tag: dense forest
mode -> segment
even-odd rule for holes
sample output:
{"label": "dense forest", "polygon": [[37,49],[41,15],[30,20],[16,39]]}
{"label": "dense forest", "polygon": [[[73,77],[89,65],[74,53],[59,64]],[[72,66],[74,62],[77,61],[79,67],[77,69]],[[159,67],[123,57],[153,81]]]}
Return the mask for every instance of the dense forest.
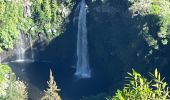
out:
{"label": "dense forest", "polygon": [[170,66],[170,52],[169,54],[170,46],[170,0],[0,0],[0,100],[166,100],[170,99],[170,92],[169,88],[170,80]]}

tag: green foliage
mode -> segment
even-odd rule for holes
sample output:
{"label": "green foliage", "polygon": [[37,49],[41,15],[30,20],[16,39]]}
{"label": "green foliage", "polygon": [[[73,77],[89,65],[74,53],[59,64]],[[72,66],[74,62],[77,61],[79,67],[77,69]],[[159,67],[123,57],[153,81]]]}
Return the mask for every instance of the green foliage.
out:
{"label": "green foliage", "polygon": [[130,10],[133,16],[138,16],[136,15],[144,16],[150,13],[150,10],[151,0],[129,0],[130,6],[129,10]]}
{"label": "green foliage", "polygon": [[21,81],[17,80],[16,82],[16,77],[14,73],[12,73],[12,71],[8,65],[0,65],[0,100],[27,100],[28,97],[26,88],[25,84]]}
{"label": "green foliage", "polygon": [[6,77],[10,74],[8,73],[11,73],[11,70],[9,66],[7,65],[0,65],[0,98],[4,98],[7,93],[6,94],[6,90],[8,86],[8,77]]}
{"label": "green foliage", "polygon": [[46,22],[50,22],[51,20],[51,8],[50,1],[48,0],[43,0],[42,5],[42,11],[43,11],[45,15],[44,14]]}
{"label": "green foliage", "polygon": [[52,22],[56,22],[57,21],[56,17],[57,19],[57,14],[56,13],[58,10],[58,4],[56,0],[51,0],[50,4],[51,6],[51,13],[52,19],[51,20]]}
{"label": "green foliage", "polygon": [[2,49],[13,48],[13,43],[16,38],[17,38],[19,31],[17,26],[20,22],[19,21],[20,16],[21,18],[22,12],[22,8],[21,1],[16,2],[18,1],[13,0],[9,2],[10,1],[6,1],[2,0],[4,1],[0,1],[0,13],[1,11],[0,18],[0,48]]}
{"label": "green foliage", "polygon": [[6,82],[6,76],[5,78],[6,74],[7,74],[11,72],[11,70],[9,66],[7,65],[0,65],[0,83],[4,82],[5,80]]}
{"label": "green foliage", "polygon": [[21,81],[17,80],[18,81],[14,80],[10,80],[8,89],[7,90],[7,97],[6,95],[7,100],[28,100],[28,96],[27,89],[26,85]]}
{"label": "green foliage", "polygon": [[[0,52],[2,52],[2,51],[10,48],[11,50],[13,47],[13,45],[16,41],[18,37],[20,32],[21,32],[33,37],[33,39],[36,39],[39,33],[40,34],[45,34],[45,37],[47,37],[49,41],[50,40],[62,33],[64,31],[64,27],[63,27],[65,22],[64,21],[67,16],[65,17],[62,16],[61,12],[59,12],[59,10],[61,11],[64,9],[63,8],[59,7],[67,1],[63,1],[59,4],[57,0],[1,0],[0,3]],[[65,5],[64,8],[69,8],[68,11],[70,11],[71,8],[70,7],[69,3]]]}
{"label": "green foliage", "polygon": [[61,100],[60,95],[59,97],[58,92],[61,90],[59,89],[58,88],[54,79],[53,74],[52,76],[52,72],[50,69],[50,80],[46,83],[48,83],[48,88],[45,92],[44,90],[45,94],[41,99],[42,100]]}
{"label": "green foliage", "polygon": [[[33,33],[44,33],[49,40],[53,39],[54,37],[59,35],[60,34],[64,31],[64,27],[63,26],[65,18],[63,18],[61,12],[59,12],[63,10],[61,7],[60,9],[61,5],[66,1],[63,1],[60,5],[57,0],[34,0],[32,1],[33,3],[32,7],[33,11],[32,9],[33,12],[32,17],[34,21],[35,25],[31,31]],[[70,6],[68,5],[64,6],[66,7]]]}
{"label": "green foliage", "polygon": [[[141,32],[140,33],[144,38],[149,45],[149,46],[155,48],[153,49],[158,49],[159,47],[159,45],[166,45],[168,43],[168,39],[170,36],[170,32],[169,28],[170,24],[170,11],[169,13],[170,7],[170,1],[168,0],[129,0],[130,4],[130,8],[129,8],[134,18],[137,18],[139,23],[137,24],[142,27],[140,27]],[[146,28],[148,28],[148,30],[142,30]],[[156,29],[156,27],[159,27],[159,29]],[[152,23],[152,20],[156,20],[154,21]],[[156,34],[157,34],[157,36],[153,35]],[[149,37],[149,41],[148,39]]]}
{"label": "green foliage", "polygon": [[161,79],[160,73],[155,68],[155,72],[154,74],[150,73],[150,75],[152,79],[149,81],[144,77],[142,76],[134,70],[132,70],[132,73],[128,73],[129,76],[127,77],[126,78],[128,82],[128,85],[127,83],[121,92],[121,90],[117,90],[116,95],[109,99],[107,100],[165,100],[170,99],[169,96],[170,91],[168,90],[167,83],[162,81],[165,79]]}
{"label": "green foliage", "polygon": [[157,15],[161,13],[161,11],[160,6],[156,5],[151,5],[152,13],[155,15]]}

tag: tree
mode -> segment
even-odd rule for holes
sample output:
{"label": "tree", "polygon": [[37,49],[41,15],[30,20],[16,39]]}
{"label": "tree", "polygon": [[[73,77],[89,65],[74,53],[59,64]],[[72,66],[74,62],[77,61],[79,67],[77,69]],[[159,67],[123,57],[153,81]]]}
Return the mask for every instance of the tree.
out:
{"label": "tree", "polygon": [[59,89],[58,88],[54,79],[54,75],[53,77],[52,72],[50,69],[50,80],[46,83],[48,83],[48,87],[47,90],[44,91],[44,96],[40,99],[43,100],[61,100],[60,95],[59,97],[58,92],[61,90]]}
{"label": "tree", "polygon": [[28,94],[26,85],[21,81],[17,80],[18,81],[13,80],[15,81],[10,80],[9,86],[7,90],[7,100],[28,100]]}
{"label": "tree", "polygon": [[9,66],[7,65],[1,65],[0,63],[0,99],[4,100],[2,99],[5,98],[7,93],[7,91],[6,91],[8,87],[8,80],[9,82],[8,77],[9,73],[11,73],[11,70]]}
{"label": "tree", "polygon": [[16,82],[16,77],[14,73],[12,72],[11,68],[7,65],[0,65],[0,100],[27,100],[28,98],[26,86],[23,82],[18,80]]}
{"label": "tree", "polygon": [[22,13],[22,3],[21,1],[17,1],[17,2],[14,0],[10,1],[0,1],[0,13],[1,11],[0,16],[0,42],[1,40],[0,47],[0,51],[2,51],[4,49],[13,48],[13,44],[14,40],[18,37],[19,32],[18,27],[19,29],[18,25],[22,22],[19,22],[19,20],[22,16],[21,17]]}
{"label": "tree", "polygon": [[133,18],[136,19],[135,22],[140,31],[139,33],[145,40],[148,45],[154,49],[159,49],[160,45],[166,45],[168,42],[170,36],[170,32],[169,28],[170,24],[170,11],[169,13],[170,7],[170,1],[168,0],[129,0],[130,5],[129,9],[132,14]]}

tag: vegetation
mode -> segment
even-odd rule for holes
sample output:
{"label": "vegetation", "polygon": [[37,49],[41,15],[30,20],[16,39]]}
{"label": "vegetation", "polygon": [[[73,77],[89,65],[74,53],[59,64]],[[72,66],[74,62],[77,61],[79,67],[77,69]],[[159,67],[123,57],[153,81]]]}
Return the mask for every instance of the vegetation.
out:
{"label": "vegetation", "polygon": [[147,80],[146,78],[142,76],[134,70],[132,70],[132,73],[128,73],[129,76],[127,77],[126,78],[128,82],[128,85],[127,83],[121,92],[121,90],[117,90],[116,95],[114,96],[110,99],[107,100],[165,100],[170,99],[169,94],[170,92],[166,82],[163,82],[164,78],[162,80],[160,74],[157,70],[158,69],[155,69],[155,73],[153,74],[150,73],[151,78],[152,78],[151,80]]}
{"label": "vegetation", "polygon": [[8,86],[7,93],[8,93],[6,97],[7,99],[8,100],[28,100],[28,96],[27,89],[26,85],[21,81],[17,80],[18,81],[12,81],[12,79],[9,83],[9,88]]}
{"label": "vegetation", "polygon": [[146,42],[147,42],[149,46],[154,48],[155,49],[159,49],[160,44],[167,45],[170,34],[169,28],[170,24],[170,11],[169,13],[170,7],[170,1],[168,0],[129,0],[130,4],[130,8],[129,8],[131,12],[133,17],[137,19],[136,20],[138,23],[138,27],[140,31],[140,33],[144,38]]}
{"label": "vegetation", "polygon": [[[89,58],[94,70],[97,74],[103,75],[102,77],[112,83],[111,79],[118,81],[114,87],[121,83],[123,74],[127,72],[127,70],[132,68],[129,66],[136,66],[141,65],[154,67],[155,65],[164,70],[168,69],[170,56],[169,52],[170,24],[170,0],[97,0],[86,0],[87,5],[87,22],[90,58]],[[79,1],[69,0],[0,0],[0,53],[5,50],[13,49],[15,42],[16,44],[20,33],[27,36],[31,36],[34,42],[38,39],[43,39],[49,42],[57,36],[66,31],[66,23],[70,22],[69,18],[68,18],[76,1],[77,5]],[[151,78],[148,79],[140,74],[133,70],[132,71],[126,79],[128,82],[122,90],[117,90],[116,95],[107,99],[110,100],[165,100],[170,99],[169,94],[169,90],[166,82],[161,78],[160,74],[156,69],[154,74],[150,74]],[[73,29],[68,29],[70,35],[65,34],[49,45],[45,50],[38,47],[44,45],[36,45],[37,47],[32,51],[36,51],[36,56],[42,55],[36,58],[44,60],[42,57],[55,61],[58,60],[57,65],[61,65],[68,61],[69,61],[68,65],[74,63],[76,58],[75,55],[76,37]],[[26,84],[18,79],[16,77],[8,65],[0,65],[0,100],[28,100],[28,93]],[[41,100],[61,100],[59,94],[60,90],[57,86],[51,71],[50,72],[50,78],[48,82],[48,87],[44,92],[44,94]],[[103,100],[109,94],[105,93],[101,93],[95,96],[83,97],[82,100]],[[144,71],[146,69],[151,69],[153,68],[139,67],[135,67],[135,69],[140,69],[140,71]],[[53,48],[52,46],[57,44],[57,46]],[[43,51],[39,53],[38,49]],[[78,27],[70,27],[75,29]],[[149,53],[148,55],[148,49],[150,50]],[[128,14],[130,14],[130,19]],[[52,52],[49,51],[56,51]]]}
{"label": "vegetation", "polygon": [[[43,36],[47,37],[48,40],[50,40],[62,33],[64,30],[64,26],[66,22],[65,20],[66,20],[73,6],[73,4],[71,0],[65,1],[60,2],[56,0],[1,0],[0,3],[0,52],[7,49],[12,49],[13,47],[14,41],[15,43],[19,35],[19,33],[24,33],[28,35],[33,37],[33,39],[36,39],[39,35],[40,34],[46,34]],[[64,8],[64,12],[63,10]]]}
{"label": "vegetation", "polygon": [[[117,90],[116,95],[106,99],[109,100],[165,100],[170,99],[169,94],[170,92],[166,82],[163,82],[164,78],[162,79],[161,80],[161,76],[157,69],[156,68],[154,74],[150,73],[151,79],[152,80],[149,80],[144,77],[140,74],[138,73],[134,70],[132,70],[132,74],[128,72],[128,77],[125,77],[126,81],[127,79],[128,84],[125,84],[125,88],[124,86],[123,90]],[[25,85],[22,81],[16,80],[15,74],[11,72],[11,69],[6,65],[0,65],[1,68],[0,69],[1,74],[0,75],[1,82],[0,83],[0,99],[3,100],[28,100],[28,95],[27,90]],[[51,69],[50,72],[50,80],[46,83],[48,83],[48,87],[47,90],[44,91],[44,94],[41,100],[61,100],[61,98],[58,93],[60,90],[57,86],[53,76],[52,73]],[[106,96],[106,94],[102,94],[100,95],[82,98],[82,100],[93,100],[95,97],[95,100],[104,100],[103,96]]]}
{"label": "vegetation", "polygon": [[[28,100],[28,94],[26,84],[25,86],[24,82],[20,81],[21,80],[16,80],[16,76],[15,75],[12,71],[8,65],[0,65],[0,99],[3,100]],[[57,86],[55,80],[54,82],[54,78],[52,74],[52,72],[50,69],[50,79],[48,83],[47,81],[49,88],[46,88],[48,89],[44,91],[44,96],[40,99],[43,100],[61,100],[61,98],[58,94],[58,93],[60,90]]]}
{"label": "vegetation", "polygon": [[45,91],[44,92],[44,96],[40,99],[43,100],[61,100],[60,95],[59,97],[58,92],[61,90],[59,89],[58,88],[55,81],[54,82],[54,78],[52,74],[52,72],[50,69],[50,78],[49,82],[46,83],[48,83],[48,87],[50,87]]}
{"label": "vegetation", "polygon": [[0,51],[2,51],[2,49],[12,48],[13,47],[13,43],[16,38],[18,37],[19,31],[18,29],[20,25],[19,26],[20,21],[19,19],[21,18],[22,14],[22,9],[23,9],[21,5],[21,1],[18,0],[18,1],[13,0],[9,2],[10,1],[1,0],[0,3],[0,27],[1,25],[0,30]]}
{"label": "vegetation", "polygon": [[0,81],[1,79],[0,84],[0,99],[3,100],[27,100],[28,97],[27,92],[26,86],[22,81],[16,80],[14,72],[13,74],[9,66],[7,65],[0,65]]}
{"label": "vegetation", "polygon": [[12,70],[8,67],[10,66],[4,65],[0,65],[0,96],[1,98],[5,96],[7,94],[6,91],[6,90],[8,86],[8,78],[7,80],[8,76],[8,75],[11,71]]}
{"label": "vegetation", "polygon": [[[62,25],[62,20],[59,19],[61,18],[59,12],[58,4],[56,0],[33,0],[33,6],[32,4],[33,13],[32,20],[33,20],[35,24],[32,28],[31,32],[36,34],[37,33],[45,33],[47,37],[51,39],[51,38],[60,34],[62,29],[61,28],[60,26]],[[58,28],[57,26],[58,24]]]}

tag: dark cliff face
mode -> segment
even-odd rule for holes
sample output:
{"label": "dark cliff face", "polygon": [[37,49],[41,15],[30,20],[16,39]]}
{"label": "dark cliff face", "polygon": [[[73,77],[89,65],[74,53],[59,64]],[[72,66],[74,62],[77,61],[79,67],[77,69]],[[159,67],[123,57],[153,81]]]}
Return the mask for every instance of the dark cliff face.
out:
{"label": "dark cliff face", "polygon": [[[140,65],[145,65],[146,61],[144,57],[147,52],[147,47],[145,43],[142,38],[138,36],[138,31],[135,26],[128,9],[128,0],[103,0],[105,1],[97,0],[92,2],[92,0],[86,0],[87,6],[87,21],[89,48],[90,63],[93,70],[100,75],[100,74],[105,73],[106,77],[111,80],[116,76],[120,76],[115,78],[118,79],[121,77],[120,73],[124,73],[129,70],[133,67],[136,67]],[[75,66],[76,60],[76,39],[77,37],[76,28],[73,24],[73,20],[75,16],[75,9],[77,5],[76,4],[73,10],[68,18],[69,22],[66,26],[66,31],[62,34],[53,39],[49,44],[45,41],[38,39],[37,40],[34,45],[34,49],[36,56],[35,58],[40,60],[43,59],[58,62],[61,67],[66,61],[69,66]],[[26,54],[30,55],[29,54],[29,48]],[[139,69],[145,69],[144,67],[138,68]],[[41,36],[40,35],[41,39],[46,36]],[[79,0],[77,2],[78,5]],[[8,54],[4,57],[8,56]]]}
{"label": "dark cliff face", "polygon": [[[98,1],[92,2],[87,0],[86,2],[88,6],[87,9],[87,18],[88,40],[89,52],[90,62],[90,66],[94,74],[104,77],[112,83],[115,82],[114,87],[120,86],[121,81],[125,73],[135,67],[140,70],[144,71],[145,67],[140,67],[146,65],[145,56],[147,52],[147,47],[142,38],[137,35],[138,31],[135,27],[134,23],[131,18],[131,16],[128,10],[128,2],[125,0],[109,0],[105,2]],[[75,66],[76,62],[76,39],[77,37],[76,28],[73,24],[73,20],[75,16],[75,9],[73,9],[71,14],[69,17],[70,23],[67,24],[65,33],[64,33],[52,40],[46,48],[42,51],[38,53],[39,59],[44,59],[53,61],[57,63],[61,67],[67,66],[72,67],[70,66]],[[75,6],[74,8],[76,8],[76,4]]]}
{"label": "dark cliff face", "polygon": [[[99,74],[105,71],[106,75],[111,78],[118,75],[121,73],[125,73],[133,68],[134,68],[138,71],[144,72],[157,66],[153,65],[158,64],[158,66],[163,66],[167,64],[158,63],[154,63],[158,61],[154,60],[159,57],[163,58],[161,54],[167,50],[168,46],[164,49],[157,52],[152,55],[148,55],[149,47],[143,38],[139,33],[139,31],[137,28],[136,23],[132,17],[128,7],[129,7],[128,0],[86,0],[87,6],[87,21],[88,35],[88,39],[90,62],[92,69],[97,70]],[[38,58],[51,60],[59,62],[61,66],[67,62],[67,65],[74,66],[76,62],[76,45],[77,31],[75,26],[73,26],[73,20],[75,16],[75,11],[76,7],[80,0],[77,0],[75,5],[71,12],[69,18],[69,22],[66,26],[66,31],[51,41],[48,46],[44,48],[44,50],[37,51],[38,55],[37,54]],[[167,62],[167,60],[163,60],[163,62]],[[150,65],[150,68],[146,67]]]}
{"label": "dark cliff face", "polygon": [[89,46],[91,66],[94,70],[98,71],[99,74],[106,75],[107,78],[113,80],[120,80],[123,78],[127,71],[129,71],[133,68],[138,71],[144,74],[145,74],[149,71],[153,71],[153,70],[156,66],[160,71],[166,75],[167,75],[165,69],[170,69],[167,67],[169,63],[168,62],[170,57],[168,52],[169,50],[169,45],[163,46],[158,50],[153,52],[152,54],[149,54],[150,50],[150,48],[140,33],[137,24],[138,22],[134,19],[129,11],[129,7],[128,0],[107,0],[103,1],[97,0],[95,2],[87,1],[88,8],[87,21],[88,32]]}
{"label": "dark cliff face", "polygon": [[[107,78],[110,78],[110,80],[115,79],[113,80],[118,80],[122,79],[125,72],[131,69],[135,64],[134,62],[136,62],[139,57],[137,57],[137,52],[139,52],[144,44],[141,44],[141,40],[137,35],[136,33],[137,31],[134,26],[129,12],[128,9],[127,1],[122,0],[118,0],[110,1],[112,0],[108,1],[102,3],[102,2],[97,1],[93,3],[89,4],[87,19],[88,29],[89,45],[92,68],[93,66],[95,70],[99,68],[100,70],[99,73],[104,73],[100,71],[104,71],[105,74]],[[143,63],[143,60],[139,61]]]}

